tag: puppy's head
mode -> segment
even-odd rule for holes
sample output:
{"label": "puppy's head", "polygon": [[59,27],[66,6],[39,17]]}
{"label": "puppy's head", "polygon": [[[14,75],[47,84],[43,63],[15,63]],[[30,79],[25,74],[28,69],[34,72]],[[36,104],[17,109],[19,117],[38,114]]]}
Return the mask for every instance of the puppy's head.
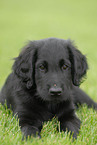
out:
{"label": "puppy's head", "polygon": [[36,88],[36,92],[38,96],[44,100],[49,101],[59,102],[70,98],[70,91],[72,90],[72,86],[74,85],[78,86],[80,83],[83,76],[85,75],[88,68],[86,57],[78,50],[75,47],[70,40],[65,40],[53,38],[48,38],[50,39],[47,39],[31,42],[25,47],[16,60],[13,66],[14,71],[17,76],[26,84],[27,89],[31,89],[34,87]]}

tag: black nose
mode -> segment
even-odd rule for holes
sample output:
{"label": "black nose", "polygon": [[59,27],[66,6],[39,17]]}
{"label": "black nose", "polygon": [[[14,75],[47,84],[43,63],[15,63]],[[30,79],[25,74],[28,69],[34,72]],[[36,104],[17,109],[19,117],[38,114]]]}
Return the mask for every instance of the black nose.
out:
{"label": "black nose", "polygon": [[52,89],[51,87],[49,91],[51,95],[52,96],[60,96],[62,92],[62,89],[60,88],[56,88],[52,87]]}

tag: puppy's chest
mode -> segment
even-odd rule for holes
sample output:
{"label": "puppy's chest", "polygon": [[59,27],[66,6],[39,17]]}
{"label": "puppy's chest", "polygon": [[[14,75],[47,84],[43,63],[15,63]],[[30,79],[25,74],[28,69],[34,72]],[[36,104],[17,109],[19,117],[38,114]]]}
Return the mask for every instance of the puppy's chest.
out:
{"label": "puppy's chest", "polygon": [[47,105],[47,108],[49,112],[53,115],[54,118],[54,116],[58,117],[63,114],[64,110],[65,109],[61,109],[64,107],[60,106],[60,104],[51,104],[51,103]]}
{"label": "puppy's chest", "polygon": [[58,112],[58,108],[57,105],[53,104],[48,104],[47,107],[48,111],[52,113],[52,114],[56,114]]}
{"label": "puppy's chest", "polygon": [[66,103],[52,104],[51,103],[47,105],[48,109],[48,110],[53,116],[54,118],[54,116],[58,118],[58,120],[59,120],[64,117],[66,116],[70,117],[69,116],[74,110],[73,106],[69,103],[65,102]]}

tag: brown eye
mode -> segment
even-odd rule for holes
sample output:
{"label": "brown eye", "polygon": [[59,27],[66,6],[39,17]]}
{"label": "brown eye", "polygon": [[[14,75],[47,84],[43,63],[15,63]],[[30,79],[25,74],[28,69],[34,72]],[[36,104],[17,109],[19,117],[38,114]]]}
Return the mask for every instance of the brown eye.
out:
{"label": "brown eye", "polygon": [[44,65],[41,64],[39,67],[39,68],[41,71],[45,71],[45,69]]}
{"label": "brown eye", "polygon": [[68,66],[64,64],[62,67],[63,70],[65,70],[69,67]]}

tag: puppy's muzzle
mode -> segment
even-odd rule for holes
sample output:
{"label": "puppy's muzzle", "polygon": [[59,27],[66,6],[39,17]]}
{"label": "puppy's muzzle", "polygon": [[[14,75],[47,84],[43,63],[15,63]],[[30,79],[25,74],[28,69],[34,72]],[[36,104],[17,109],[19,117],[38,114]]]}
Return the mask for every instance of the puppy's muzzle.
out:
{"label": "puppy's muzzle", "polygon": [[49,89],[49,92],[51,96],[61,96],[62,92],[62,89],[61,88],[53,87]]}

